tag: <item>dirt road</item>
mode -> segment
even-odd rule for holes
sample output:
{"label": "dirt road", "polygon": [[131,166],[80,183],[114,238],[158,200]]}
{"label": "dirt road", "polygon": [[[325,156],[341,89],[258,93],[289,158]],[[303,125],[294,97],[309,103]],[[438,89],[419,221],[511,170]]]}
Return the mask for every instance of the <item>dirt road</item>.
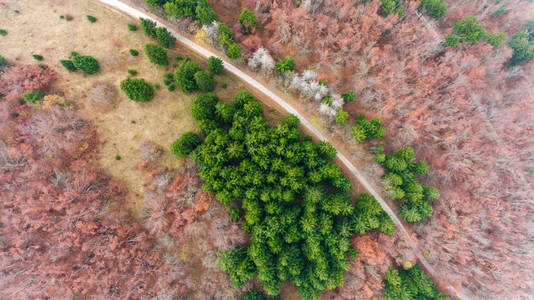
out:
{"label": "dirt road", "polygon": [[[249,85],[269,98],[289,113],[298,117],[303,127],[318,139],[324,141],[331,141],[327,137],[296,109],[270,89],[246,73],[242,71],[230,61],[223,57],[197,44],[179,32],[173,29],[165,20],[136,8],[119,0],[95,0],[136,18],[140,17],[153,20],[160,26],[164,26],[176,37],[177,41],[206,58],[213,56],[218,57],[224,61],[225,70],[230,72]],[[378,192],[367,177],[338,149],[337,157],[343,165],[345,169],[349,171],[369,193],[373,195],[380,204],[382,208],[390,217],[414,252],[423,268],[432,276],[435,272],[433,268],[415,245],[403,224],[388,204]],[[463,299],[462,295],[453,294],[453,296]]]}

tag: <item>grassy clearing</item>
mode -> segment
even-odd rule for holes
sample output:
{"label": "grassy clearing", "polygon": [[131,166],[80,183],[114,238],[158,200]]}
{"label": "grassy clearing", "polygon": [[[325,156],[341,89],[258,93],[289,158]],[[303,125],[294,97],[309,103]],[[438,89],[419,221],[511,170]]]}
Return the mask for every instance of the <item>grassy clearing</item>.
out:
{"label": "grassy clearing", "polygon": [[[128,28],[128,23],[137,24],[137,20],[130,18],[91,1],[47,1],[30,0],[22,2],[14,1],[7,1],[7,8],[0,9],[0,19],[5,20],[5,27],[10,34],[2,37],[3,45],[10,45],[0,49],[1,55],[18,64],[37,64],[30,54],[39,53],[45,57],[43,63],[52,67],[58,72],[58,79],[53,88],[65,92],[65,98],[78,106],[83,117],[93,121],[97,128],[98,135],[102,143],[95,162],[114,177],[123,180],[126,184],[130,193],[129,199],[135,208],[141,208],[144,191],[144,184],[148,182],[147,173],[136,168],[142,161],[136,146],[143,140],[148,140],[158,145],[166,151],[157,164],[173,168],[180,168],[181,160],[171,155],[168,149],[170,144],[184,132],[197,130],[196,121],[191,117],[190,108],[194,94],[184,94],[178,88],[171,93],[163,83],[165,73],[174,71],[173,64],[180,64],[176,56],[189,57],[207,71],[207,62],[186,49],[179,47],[169,51],[170,66],[166,67],[152,65],[142,49],[146,43],[153,42],[140,31],[131,32]],[[137,70],[137,78],[143,78],[152,84],[160,84],[160,88],[155,90],[155,98],[149,103],[138,103],[128,100],[119,87],[120,81],[128,77],[127,69]],[[100,70],[95,75],[85,75],[80,71],[70,72],[61,65],[59,60],[68,59],[71,51],[93,56],[100,62]],[[91,89],[97,82],[105,82],[115,87],[117,94],[112,108],[105,111],[100,110],[91,104]],[[215,93],[223,100],[230,100],[236,92],[245,86],[238,80],[225,72],[215,76],[218,83]],[[273,109],[265,106],[267,120],[278,122],[283,117]],[[74,18],[69,22],[60,19],[59,15],[70,14]],[[94,23],[87,22],[86,15],[95,16],[99,21]],[[139,49],[141,53],[137,57],[130,55],[130,49]],[[21,10],[21,14],[13,14],[13,9]],[[222,83],[226,83],[228,88],[221,88]]]}

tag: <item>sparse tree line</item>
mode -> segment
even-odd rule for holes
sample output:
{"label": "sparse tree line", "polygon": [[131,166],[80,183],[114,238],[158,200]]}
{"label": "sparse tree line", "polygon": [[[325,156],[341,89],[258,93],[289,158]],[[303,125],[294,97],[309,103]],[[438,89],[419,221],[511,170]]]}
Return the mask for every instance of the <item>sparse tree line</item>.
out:
{"label": "sparse tree line", "polygon": [[350,238],[355,232],[363,234],[375,228],[390,234],[394,232],[394,226],[391,220],[372,196],[363,193],[354,206],[348,192],[353,185],[342,173],[339,167],[330,161],[336,154],[335,147],[325,142],[313,144],[310,137],[302,137],[298,127],[299,119],[291,115],[273,127],[265,122],[261,105],[247,91],[239,91],[232,104],[221,102],[211,93],[196,95],[191,109],[193,117],[197,120],[204,140],[192,133],[186,133],[171,146],[171,151],[180,157],[191,156],[200,166],[199,176],[205,181],[204,190],[215,194],[218,200],[229,207],[230,216],[235,219],[243,218],[243,227],[251,236],[249,245],[238,245],[235,250],[220,252],[219,267],[228,273],[237,288],[256,275],[269,295],[277,295],[282,282],[287,279],[295,283],[303,299],[318,299],[324,289],[332,289],[343,284],[343,273],[349,266],[347,257],[357,255],[356,250],[350,245]]}

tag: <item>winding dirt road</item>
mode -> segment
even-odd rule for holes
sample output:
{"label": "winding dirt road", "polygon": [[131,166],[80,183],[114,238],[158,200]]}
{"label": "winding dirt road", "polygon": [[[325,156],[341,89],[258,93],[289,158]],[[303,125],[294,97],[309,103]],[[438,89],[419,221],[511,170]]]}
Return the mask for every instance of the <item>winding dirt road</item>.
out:
{"label": "winding dirt road", "polygon": [[[289,113],[298,117],[302,125],[319,140],[331,142],[329,138],[327,137],[297,110],[274,92],[260,82],[238,68],[225,58],[197,44],[171,27],[167,22],[154,15],[149,14],[119,0],[94,0],[109,6],[121,12],[129,15],[135,18],[140,18],[151,19],[159,25],[166,27],[176,38],[179,43],[181,43],[205,58],[212,56],[218,57],[224,61],[225,70],[230,72],[249,85],[269,98]],[[380,204],[383,210],[389,215],[396,226],[401,232],[401,234],[417,257],[420,263],[430,276],[434,277],[435,270],[433,268],[415,245],[403,224],[391,208],[364,174],[342,153],[337,149],[337,157],[344,166],[359,182]],[[445,287],[448,293],[461,299],[466,299],[464,295],[459,295],[449,287]]]}

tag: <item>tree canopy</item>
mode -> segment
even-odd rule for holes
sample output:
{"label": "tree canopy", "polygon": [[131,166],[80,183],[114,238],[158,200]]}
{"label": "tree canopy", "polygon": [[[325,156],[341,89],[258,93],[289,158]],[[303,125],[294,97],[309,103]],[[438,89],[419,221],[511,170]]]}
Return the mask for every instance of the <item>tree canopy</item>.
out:
{"label": "tree canopy", "polygon": [[[228,273],[237,288],[256,275],[267,294],[274,295],[278,294],[281,282],[288,279],[295,283],[303,299],[318,299],[324,289],[332,289],[343,284],[343,273],[348,267],[347,255],[356,255],[356,250],[351,247],[350,238],[354,232],[364,233],[375,228],[391,234],[394,225],[372,196],[362,196],[355,208],[348,193],[353,185],[342,173],[340,168],[330,161],[336,154],[335,148],[325,141],[314,145],[309,137],[302,137],[298,127],[299,119],[291,115],[272,128],[264,121],[262,107],[246,90],[236,94],[233,104],[220,103],[213,94],[201,94],[196,96],[191,111],[206,139],[190,155],[200,166],[199,176],[205,181],[204,190],[215,194],[218,200],[226,205],[234,201],[243,213],[243,228],[250,233],[250,245],[237,245],[236,249],[220,252],[219,267]],[[234,217],[241,215],[234,211]]]}

